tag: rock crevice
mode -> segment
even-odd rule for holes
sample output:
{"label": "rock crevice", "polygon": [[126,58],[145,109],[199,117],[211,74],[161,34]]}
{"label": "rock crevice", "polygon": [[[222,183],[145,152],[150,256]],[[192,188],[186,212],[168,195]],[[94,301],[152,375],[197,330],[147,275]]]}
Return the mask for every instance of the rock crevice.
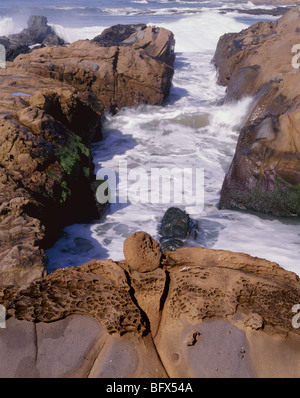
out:
{"label": "rock crevice", "polygon": [[[107,354],[126,349],[134,341],[135,348],[130,355],[134,355],[134,368],[141,366],[150,373],[152,377],[156,377],[154,369],[150,371],[140,357],[142,351],[147,350],[161,377],[214,377],[215,372],[210,361],[218,363],[220,374],[230,377],[258,377],[262,370],[257,362],[262,360],[267,364],[268,358],[254,358],[249,353],[256,352],[259,341],[268,341],[267,355],[271,356],[272,346],[280,339],[283,348],[277,350],[277,359],[272,358],[272,368],[268,371],[272,378],[277,371],[282,371],[282,363],[286,364],[286,352],[294,344],[295,352],[289,357],[294,367],[292,374],[300,374],[300,369],[294,362],[300,351],[299,330],[292,326],[292,308],[300,299],[300,279],[293,273],[284,270],[276,264],[241,253],[234,253],[229,251],[187,247],[164,253],[160,263],[149,270],[137,270],[131,256],[119,262],[108,260],[95,260],[79,267],[56,270],[41,281],[32,283],[27,289],[6,288],[1,290],[0,301],[7,308],[8,324],[13,324],[13,319],[26,324],[34,322],[35,326],[51,324],[54,332],[61,323],[74,316],[94,318],[102,331],[88,356],[92,358],[88,364],[77,363],[76,374],[84,374],[90,376],[105,377]],[[124,245],[128,254],[128,242],[136,249],[149,251],[149,247],[141,246],[141,240],[136,234]],[[221,363],[217,358],[216,349],[230,353],[231,362],[227,363],[223,354]],[[32,355],[40,358],[41,342],[40,337],[35,344],[38,350]],[[112,372],[116,372],[118,359],[114,358]],[[283,375],[292,369],[289,364]],[[65,370],[65,376],[70,375],[70,370]],[[137,235],[148,235],[140,231]],[[208,345],[211,351],[206,352]],[[220,346],[220,338],[224,344]]]}

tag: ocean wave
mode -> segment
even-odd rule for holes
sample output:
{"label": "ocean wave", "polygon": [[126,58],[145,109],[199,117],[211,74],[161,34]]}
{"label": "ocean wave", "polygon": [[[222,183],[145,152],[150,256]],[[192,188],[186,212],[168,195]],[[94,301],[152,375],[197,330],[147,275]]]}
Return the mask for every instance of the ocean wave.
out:
{"label": "ocean wave", "polygon": [[[184,15],[183,18],[173,22],[160,23],[160,26],[170,30],[175,34],[176,44],[175,50],[178,52],[199,52],[209,50],[213,51],[217,44],[219,37],[225,33],[229,32],[239,31],[247,27],[247,25],[236,20],[235,15],[222,15],[216,10],[203,9],[201,13],[192,16]],[[51,24],[56,34],[68,43],[71,43],[77,40],[92,39],[103,31],[108,26],[102,26],[74,27],[67,27],[57,24]],[[150,21],[147,25],[156,25],[154,21]]]}
{"label": "ocean wave", "polygon": [[6,16],[0,18],[0,36],[8,36],[8,35],[20,32],[25,26],[26,28],[26,24],[24,22],[24,26],[20,26],[20,23],[16,23],[12,17],[8,17]]}
{"label": "ocean wave", "polygon": [[164,27],[170,30],[174,33],[176,41],[175,48],[176,52],[198,52],[210,50],[210,51],[214,51],[221,35],[230,32],[237,32],[249,26],[244,23],[237,21],[233,16],[220,14],[218,11],[211,10],[203,11],[200,15],[183,18],[178,21],[163,24]]}
{"label": "ocean wave", "polygon": [[61,38],[67,43],[72,43],[78,40],[83,40],[88,39],[90,40],[102,33],[102,31],[108,26],[92,26],[79,28],[71,27],[65,27],[61,25],[55,24],[51,24],[52,27],[56,34]]}

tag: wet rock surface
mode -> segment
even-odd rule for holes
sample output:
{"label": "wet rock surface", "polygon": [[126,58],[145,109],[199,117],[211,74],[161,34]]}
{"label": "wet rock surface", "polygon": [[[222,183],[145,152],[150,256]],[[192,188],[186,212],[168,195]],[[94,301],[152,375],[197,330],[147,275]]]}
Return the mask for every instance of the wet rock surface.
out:
{"label": "wet rock surface", "polygon": [[[78,41],[69,46],[50,46],[33,50],[28,54],[19,56],[12,62],[6,62],[6,69],[1,69],[0,90],[0,184],[1,191],[0,214],[1,231],[0,238],[0,286],[24,287],[45,274],[47,260],[44,249],[52,245],[61,235],[64,226],[78,222],[89,222],[100,218],[107,206],[99,204],[94,195],[101,181],[96,181],[93,163],[89,148],[90,144],[101,139],[101,129],[104,110],[110,109],[114,111],[124,106],[142,103],[160,104],[168,94],[173,74],[173,66],[165,62],[168,57],[174,57],[173,48],[174,38],[172,33],[164,29],[152,27],[137,38],[133,32],[133,41],[120,51],[118,46],[102,46],[95,41]],[[9,44],[12,40],[19,45],[32,41],[45,41],[52,34],[45,18],[41,17],[31,17],[26,30],[4,41]],[[132,74],[127,81],[124,76],[125,70]],[[136,80],[133,75],[143,77]]]}
{"label": "wet rock surface", "polygon": [[[26,289],[7,288],[0,291],[0,302],[6,307],[8,319],[5,333],[0,332],[0,346],[5,346],[13,338],[17,340],[20,348],[25,343],[26,349],[11,353],[19,358],[18,370],[14,361],[7,366],[0,362],[1,375],[17,375],[29,377],[43,376],[46,364],[51,370],[50,378],[77,375],[81,377],[121,377],[126,373],[126,377],[189,377],[299,377],[300,371],[298,362],[300,346],[299,329],[294,329],[291,322],[293,315],[291,309],[300,298],[300,284],[297,275],[280,268],[277,264],[241,253],[200,248],[184,248],[165,253],[158,268],[153,271],[141,272],[130,269],[126,261],[96,260],[81,266],[57,270],[41,280],[33,283]],[[75,336],[78,341],[77,353],[67,363],[64,358],[68,355],[65,347],[71,346]],[[34,356],[37,349],[39,362],[22,363],[23,356]],[[92,327],[88,334],[80,332],[75,323],[85,330],[84,322]],[[119,361],[132,362],[126,370],[118,365]],[[26,333],[27,339],[20,340],[20,332]],[[35,332],[41,337],[34,340]],[[142,360],[146,352],[149,358]]]}
{"label": "wet rock surface", "polygon": [[[95,179],[93,171],[94,165],[87,145],[99,135],[102,113],[96,102],[91,100],[67,85],[56,83],[49,79],[42,79],[30,74],[20,74],[10,65],[1,71],[0,94],[1,105],[0,130],[1,196],[0,219],[1,225],[0,272],[1,276],[0,281],[1,286],[27,284],[45,272],[46,258],[43,249],[55,241],[60,235],[63,226],[75,220],[88,220],[99,215],[99,209],[96,205],[92,185]],[[81,122],[90,128],[79,131],[73,126],[76,119],[74,112],[81,109]]]}
{"label": "wet rock surface", "polygon": [[[118,46],[122,45],[124,46],[132,44],[133,40],[137,37],[136,33],[138,33],[147,28],[147,25],[143,24],[125,25],[119,24],[106,29],[92,40],[98,42],[102,45],[107,46],[113,46],[111,45]],[[132,35],[134,35],[132,39],[128,40]]]}
{"label": "wet rock surface", "polygon": [[300,19],[298,7],[294,7],[281,18],[275,22],[258,23],[236,34],[226,34],[220,38],[214,58],[214,62],[219,72],[219,83],[227,86],[226,101],[239,100],[244,96],[248,95],[253,97],[250,114],[240,133],[234,157],[223,184],[220,201],[220,208],[230,208],[251,209],[282,216],[296,216],[300,215],[299,198],[300,168],[298,139],[299,135],[298,122],[300,109],[299,94],[299,68],[293,66],[293,46],[299,42]]}
{"label": "wet rock surface", "polygon": [[160,240],[161,249],[163,252],[167,250],[175,250],[185,245],[187,238],[194,238],[197,236],[199,227],[197,221],[190,218],[190,216],[184,211],[180,209],[175,207],[170,207],[165,213],[163,217],[159,228]]}

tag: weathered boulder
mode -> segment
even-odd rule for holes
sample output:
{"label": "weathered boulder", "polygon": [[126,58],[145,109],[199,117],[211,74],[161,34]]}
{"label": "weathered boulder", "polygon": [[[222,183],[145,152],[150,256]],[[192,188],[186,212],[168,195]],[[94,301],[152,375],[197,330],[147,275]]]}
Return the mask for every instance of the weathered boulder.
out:
{"label": "weathered boulder", "polygon": [[160,265],[162,254],[160,250],[160,246],[158,242],[153,239],[150,235],[142,231],[138,231],[126,238],[124,242],[123,250],[126,261],[130,269],[134,271],[143,272],[153,271],[159,267]]}
{"label": "weathered boulder", "polygon": [[97,41],[81,40],[73,43],[67,47],[47,47],[36,50],[29,54],[21,55],[14,60],[14,65],[21,70],[26,70],[39,76],[48,77],[65,82],[87,93],[93,93],[106,110],[114,112],[123,107],[137,105],[142,103],[155,105],[159,105],[165,100],[169,93],[173,76],[174,48],[174,38],[173,33],[163,28],[149,27],[137,32],[130,36],[130,45],[121,46],[117,45],[107,45]]}
{"label": "weathered boulder", "polygon": [[5,354],[0,357],[0,377],[163,377],[178,378],[223,377],[231,378],[246,377],[299,377],[300,330],[291,323],[295,314],[292,309],[300,300],[300,280],[294,273],[286,271],[274,263],[241,253],[201,248],[183,248],[172,252],[165,252],[160,267],[155,270],[141,273],[131,269],[125,261],[95,260],[79,267],[59,269],[24,289],[8,288],[0,290],[0,303],[5,306],[7,315],[6,329],[0,329],[0,348]]}
{"label": "weathered boulder", "polygon": [[239,99],[246,95],[253,96],[253,101],[249,117],[240,133],[233,161],[226,175],[221,192],[220,208],[230,208],[251,209],[286,216],[296,216],[300,214],[300,175],[299,138],[300,134],[298,126],[300,112],[299,69],[295,63],[295,55],[292,51],[294,45],[299,43],[300,20],[298,7],[294,7],[281,18],[275,22],[259,23],[236,34],[227,34],[221,37],[213,60],[219,72],[219,83],[227,86],[226,100],[230,101]]}

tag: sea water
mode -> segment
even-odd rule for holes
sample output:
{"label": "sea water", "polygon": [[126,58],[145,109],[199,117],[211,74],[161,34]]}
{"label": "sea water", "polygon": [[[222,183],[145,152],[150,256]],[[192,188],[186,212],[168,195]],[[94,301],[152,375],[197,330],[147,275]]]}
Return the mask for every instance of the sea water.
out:
{"label": "sea water", "polygon": [[[96,171],[111,170],[118,175],[121,164],[125,163],[129,173],[141,169],[149,176],[152,169],[178,169],[203,170],[203,207],[192,216],[198,223],[198,233],[196,238],[187,240],[186,245],[229,250],[243,252],[276,262],[286,269],[300,274],[300,267],[298,263],[300,248],[300,225],[297,219],[279,218],[253,212],[226,210],[219,210],[218,205],[222,184],[233,157],[239,132],[251,109],[252,99],[247,97],[235,103],[221,103],[226,89],[217,84],[217,73],[211,62],[219,37],[224,33],[237,32],[258,21],[276,19],[269,15],[248,15],[237,11],[257,8],[272,9],[270,5],[254,6],[251,2],[239,4],[227,1],[201,1],[135,0],[99,1],[70,0],[45,2],[12,0],[8,5],[0,2],[0,36],[23,30],[30,15],[45,15],[57,33],[69,42],[81,39],[90,39],[101,33],[104,28],[120,23],[143,23],[165,27],[174,33],[176,41],[176,53],[175,70],[170,96],[163,106],[140,106],[136,108],[122,109],[116,116],[105,114],[102,140],[91,147]],[[78,265],[93,259],[111,258],[117,260],[123,259],[123,243],[127,236],[138,230],[146,231],[159,240],[159,226],[164,212],[175,203],[127,200],[124,204],[119,201],[111,204],[101,219],[91,224],[75,224],[65,228],[63,237],[47,250],[49,271],[57,268]],[[189,211],[189,207],[182,202],[176,206]]]}

